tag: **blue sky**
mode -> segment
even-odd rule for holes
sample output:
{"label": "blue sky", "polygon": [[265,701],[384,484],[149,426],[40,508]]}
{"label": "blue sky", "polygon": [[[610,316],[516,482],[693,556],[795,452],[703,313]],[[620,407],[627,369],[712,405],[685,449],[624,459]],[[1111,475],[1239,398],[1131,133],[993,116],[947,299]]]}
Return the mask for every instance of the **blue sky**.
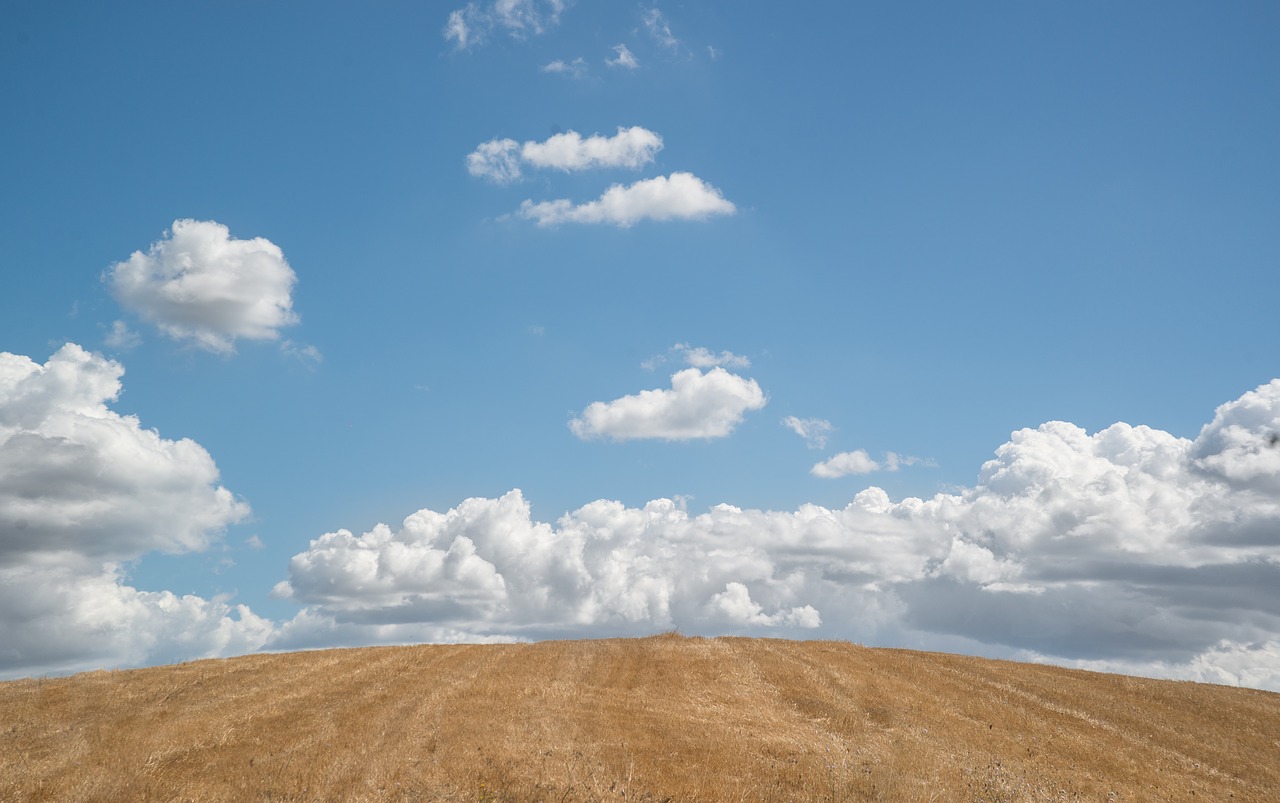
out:
{"label": "blue sky", "polygon": [[511,0],[463,5],[406,3],[7,3],[0,13],[0,261],[0,575],[0,674],[10,677],[275,649],[369,643],[684,633],[830,637],[1280,689],[1280,455],[1269,439],[1279,430],[1280,166],[1280,13],[1272,3],[836,4],[793,11],[762,3],[639,4]]}

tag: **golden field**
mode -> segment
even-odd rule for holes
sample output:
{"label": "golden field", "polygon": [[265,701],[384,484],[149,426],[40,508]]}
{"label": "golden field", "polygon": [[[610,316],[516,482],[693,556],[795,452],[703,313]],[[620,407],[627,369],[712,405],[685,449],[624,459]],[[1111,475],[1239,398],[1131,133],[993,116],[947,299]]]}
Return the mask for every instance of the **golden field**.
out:
{"label": "golden field", "polygon": [[537,800],[1275,801],[1280,799],[1280,695],[1254,690],[1136,678],[940,654],[861,647],[842,642],[665,637],[504,645],[441,645],[266,654],[153,668],[0,683],[0,800],[164,801]]}

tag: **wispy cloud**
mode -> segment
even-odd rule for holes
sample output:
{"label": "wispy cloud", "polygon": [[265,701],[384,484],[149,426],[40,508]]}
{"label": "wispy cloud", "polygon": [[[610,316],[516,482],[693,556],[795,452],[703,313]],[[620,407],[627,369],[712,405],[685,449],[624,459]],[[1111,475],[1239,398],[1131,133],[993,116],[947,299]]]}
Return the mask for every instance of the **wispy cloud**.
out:
{"label": "wispy cloud", "polygon": [[782,424],[799,436],[804,439],[809,447],[818,449],[825,448],[827,439],[835,427],[827,420],[815,418],[802,419],[794,416],[787,416],[782,420]]}
{"label": "wispy cloud", "polygon": [[452,43],[457,50],[466,50],[487,40],[490,33],[496,30],[502,31],[516,39],[541,34],[557,24],[566,4],[563,0],[496,0],[491,3],[471,3],[450,13],[442,32],[446,41]]}
{"label": "wispy cloud", "polygon": [[672,33],[669,25],[663,13],[658,8],[654,7],[644,11],[642,17],[645,27],[654,40],[665,47],[673,49],[677,48],[681,42]]}
{"label": "wispy cloud", "polygon": [[735,214],[736,206],[722,195],[721,191],[688,172],[676,172],[667,177],[661,176],[636,182],[630,186],[612,185],[598,200],[576,205],[564,199],[534,203],[531,199],[524,201],[518,213],[522,217],[536,221],[539,226],[550,226],[566,223],[604,223],[627,227],[644,220],[702,220],[712,216]]}
{"label": "wispy cloud", "polygon": [[618,44],[613,47],[615,57],[611,59],[606,59],[605,63],[611,67],[616,67],[634,70],[639,66],[638,61],[625,44]]}

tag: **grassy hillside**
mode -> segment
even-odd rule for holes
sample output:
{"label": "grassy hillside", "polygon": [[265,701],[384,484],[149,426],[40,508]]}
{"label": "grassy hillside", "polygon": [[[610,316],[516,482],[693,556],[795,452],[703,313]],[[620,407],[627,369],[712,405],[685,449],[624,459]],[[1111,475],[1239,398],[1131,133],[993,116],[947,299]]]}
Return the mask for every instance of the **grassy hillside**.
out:
{"label": "grassy hillside", "polygon": [[846,643],[662,636],[649,639],[361,649],[268,655],[0,684],[0,800],[922,800],[955,801],[1087,800],[1280,800],[1280,694],[1215,686],[1149,680],[947,655],[858,647]]}

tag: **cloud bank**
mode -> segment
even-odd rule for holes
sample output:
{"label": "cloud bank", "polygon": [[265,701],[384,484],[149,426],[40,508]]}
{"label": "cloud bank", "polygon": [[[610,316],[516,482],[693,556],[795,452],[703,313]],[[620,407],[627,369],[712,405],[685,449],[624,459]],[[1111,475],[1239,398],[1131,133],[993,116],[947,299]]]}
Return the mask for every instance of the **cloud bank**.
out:
{"label": "cloud bank", "polygon": [[[621,168],[636,169],[654,161],[655,155],[664,146],[661,136],[642,127],[634,126],[629,128],[619,127],[615,136],[607,137],[597,134],[584,138],[575,130],[553,135],[543,142],[527,141],[522,144],[510,139],[496,139],[480,144],[467,158],[467,167],[471,175],[506,184],[522,178],[522,165],[543,169],[554,169],[567,172],[604,168]],[[567,72],[571,67],[560,62],[554,62],[543,71]]]}
{"label": "cloud bank", "polygon": [[248,516],[249,508],[218,483],[219,473],[209,453],[190,439],[170,440],[107,408],[121,390],[122,366],[67,343],[42,365],[24,356],[0,352],[0,676],[15,676],[34,669],[67,671],[105,665],[134,665],[250,651],[261,647],[275,628],[243,606],[230,606],[224,601],[138,590],[127,585],[120,564],[151,551],[181,552],[205,549],[225,527]]}
{"label": "cloud bank", "polygon": [[628,186],[613,185],[597,200],[577,205],[566,199],[540,202],[524,201],[518,213],[522,217],[536,221],[539,226],[550,226],[566,223],[607,223],[623,227],[629,227],[643,220],[702,220],[714,215],[730,215],[736,212],[735,205],[723,197],[721,191],[688,172],[676,172],[667,177],[661,176],[636,182]]}
{"label": "cloud bank", "polygon": [[533,637],[640,633],[675,627],[690,633],[750,632],[846,638],[872,643],[959,650],[1143,674],[1280,688],[1280,527],[1279,464],[1280,379],[1224,405],[1193,441],[1147,427],[1119,423],[1093,434],[1061,421],[1015,432],[980,471],[975,485],[956,493],[895,501],[873,486],[839,509],[807,504],[792,512],[745,510],[721,504],[698,516],[663,498],[636,509],[602,499],[563,516],[554,524],[535,521],[519,490],[497,499],[470,499],[444,513],[420,510],[395,529],[381,525],[360,536],[342,530],[322,536],[294,558],[277,594],[305,603],[307,616],[342,627],[427,625],[492,637]]}
{"label": "cloud bank", "polygon": [[281,328],[298,323],[298,317],[292,310],[292,290],[297,278],[278,246],[263,238],[244,240],[232,238],[227,227],[215,221],[176,220],[162,239],[152,244],[147,252],[135,251],[127,261],[113,264],[102,276],[117,301],[174,339],[188,341],[209,351],[232,353],[236,339],[278,340]]}
{"label": "cloud bank", "polygon": [[689,368],[671,375],[671,389],[646,390],[609,402],[594,402],[569,423],[570,429],[580,438],[607,437],[616,441],[639,439],[685,440],[725,437],[742,421],[745,412],[762,408],[768,402],[757,382],[716,367],[704,372],[696,368]]}

